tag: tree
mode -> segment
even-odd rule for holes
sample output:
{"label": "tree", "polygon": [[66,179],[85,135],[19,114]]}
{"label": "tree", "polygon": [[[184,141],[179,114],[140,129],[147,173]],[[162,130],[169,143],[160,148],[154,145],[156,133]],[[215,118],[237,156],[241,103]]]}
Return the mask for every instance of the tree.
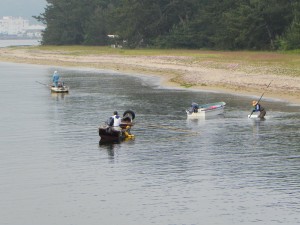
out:
{"label": "tree", "polygon": [[[47,0],[48,5],[47,6],[44,13],[40,15],[37,19],[47,25],[47,26],[43,34],[42,44],[67,45],[90,43],[97,43],[96,38],[91,37],[97,35],[102,34],[103,37],[103,31],[105,31],[105,26],[101,27],[102,31],[101,30],[96,32],[97,27],[98,27],[105,23],[96,23],[99,18],[103,19],[98,6],[108,1],[92,0]],[[103,38],[102,41],[105,42]]]}
{"label": "tree", "polygon": [[296,49],[300,49],[300,2],[298,1],[293,1],[292,4],[293,12],[292,10],[293,19],[292,23],[288,26],[285,32],[282,36],[278,36],[277,41],[279,43],[278,46],[280,49],[287,50]]}
{"label": "tree", "polygon": [[109,43],[107,35],[111,34],[118,35],[122,40],[126,40],[127,46],[131,48],[141,47],[192,48],[231,49],[274,49],[284,45],[289,48],[298,47],[299,23],[300,13],[299,0],[177,0],[47,0],[48,4],[44,13],[35,18],[47,25],[43,35],[42,44],[68,45],[72,44],[105,45]]}

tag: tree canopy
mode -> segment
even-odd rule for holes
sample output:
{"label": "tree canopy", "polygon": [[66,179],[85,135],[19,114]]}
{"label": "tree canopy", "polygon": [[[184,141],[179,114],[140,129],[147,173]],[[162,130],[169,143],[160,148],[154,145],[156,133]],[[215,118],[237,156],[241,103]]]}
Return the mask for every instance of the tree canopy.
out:
{"label": "tree canopy", "polygon": [[124,42],[123,44],[130,48],[144,47],[161,48],[174,48],[238,50],[244,49],[255,50],[293,49],[300,48],[300,0],[178,0],[47,0],[47,6],[45,12],[34,18],[46,24],[46,28],[43,34],[42,45],[106,45],[110,43],[109,34],[114,35]]}

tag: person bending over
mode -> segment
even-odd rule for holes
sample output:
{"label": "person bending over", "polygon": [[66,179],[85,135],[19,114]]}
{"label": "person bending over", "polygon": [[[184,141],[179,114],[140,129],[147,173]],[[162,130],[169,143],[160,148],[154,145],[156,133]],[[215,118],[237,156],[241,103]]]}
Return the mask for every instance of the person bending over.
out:
{"label": "person bending over", "polygon": [[262,119],[264,119],[264,118],[266,114],[266,110],[256,101],[252,101],[252,103],[253,107],[254,107],[252,112],[260,112],[259,116],[258,117]]}

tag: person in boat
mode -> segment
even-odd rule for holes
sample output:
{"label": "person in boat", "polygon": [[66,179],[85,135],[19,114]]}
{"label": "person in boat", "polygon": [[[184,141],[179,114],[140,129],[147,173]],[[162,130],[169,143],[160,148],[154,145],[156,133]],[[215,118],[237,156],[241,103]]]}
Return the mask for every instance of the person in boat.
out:
{"label": "person in boat", "polygon": [[192,112],[197,113],[199,108],[199,105],[197,103],[193,102],[191,105],[191,107],[189,111],[192,113]]}
{"label": "person in boat", "polygon": [[259,116],[258,117],[262,119],[264,119],[264,117],[266,114],[266,110],[256,101],[252,101],[252,106],[254,107],[252,111],[253,112],[260,112]]}
{"label": "person in boat", "polygon": [[108,125],[113,128],[116,129],[120,129],[121,119],[121,117],[119,116],[117,111],[114,111],[113,116],[110,117],[108,121]]}
{"label": "person in boat", "polygon": [[53,81],[54,86],[57,87],[58,87],[59,79],[60,77],[57,71],[54,71],[52,79]]}

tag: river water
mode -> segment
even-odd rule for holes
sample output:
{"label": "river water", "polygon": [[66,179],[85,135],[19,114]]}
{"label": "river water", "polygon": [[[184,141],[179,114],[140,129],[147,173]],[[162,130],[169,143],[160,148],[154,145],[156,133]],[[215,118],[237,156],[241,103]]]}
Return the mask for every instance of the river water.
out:
{"label": "river water", "polygon": [[20,46],[35,46],[40,45],[40,40],[36,39],[24,39],[26,40],[21,39],[17,39],[13,40],[15,39],[6,40],[0,39],[0,48],[3,47]]}
{"label": "river water", "polygon": [[[300,224],[300,139],[299,135],[300,107],[283,102],[263,99],[262,104],[267,110],[268,118],[264,121],[257,121],[247,118],[251,108],[252,97],[216,93],[162,88],[155,78],[123,75],[107,71],[50,67],[8,63],[0,63],[1,69],[0,82],[1,86],[0,171],[0,216],[2,225],[79,225],[83,224],[94,225],[102,224],[139,225],[157,224],[162,225],[239,225],[258,224],[271,225],[280,224],[291,225]],[[136,113],[136,123],[132,130],[135,140],[109,145],[99,145],[98,127],[116,110],[121,113],[129,108]],[[185,110],[193,100],[200,104],[224,100],[227,104],[224,116],[202,120],[187,120]],[[49,89],[44,85],[49,83],[54,70],[58,70],[66,84],[71,88],[69,94],[51,94]]]}

